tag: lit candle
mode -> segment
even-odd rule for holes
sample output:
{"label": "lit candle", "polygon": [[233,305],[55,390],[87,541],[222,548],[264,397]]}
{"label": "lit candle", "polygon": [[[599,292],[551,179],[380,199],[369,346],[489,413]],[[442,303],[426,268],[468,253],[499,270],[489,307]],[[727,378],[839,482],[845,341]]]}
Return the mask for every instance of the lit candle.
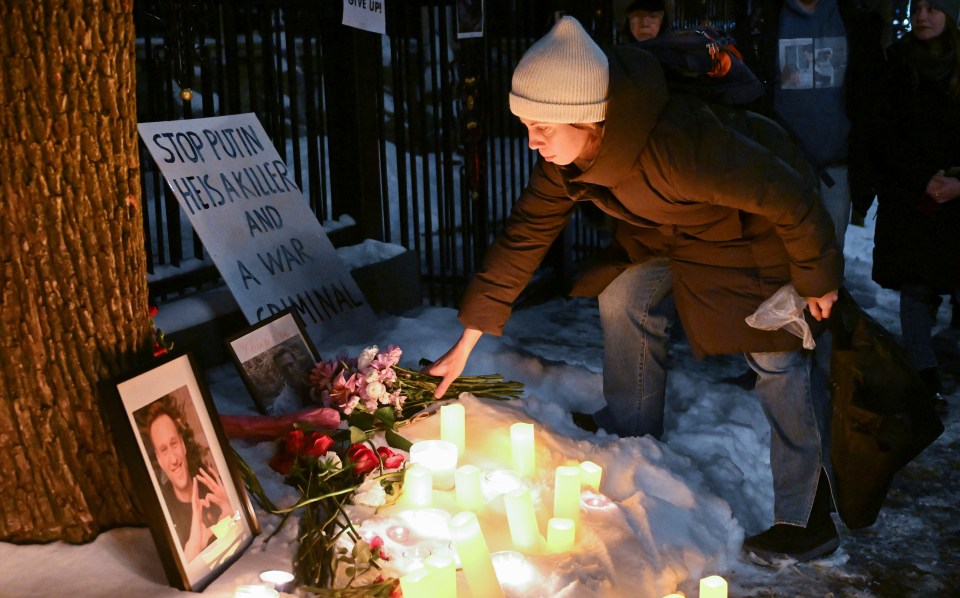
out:
{"label": "lit candle", "polygon": [[481,484],[481,470],[477,467],[473,465],[465,465],[458,468],[455,472],[455,482],[456,500],[460,510],[476,511],[483,507],[483,500]]}
{"label": "lit candle", "polygon": [[508,492],[523,487],[523,483],[520,477],[516,472],[509,470],[495,470],[484,475],[482,490],[486,508],[494,511],[498,513],[505,513],[503,496]]}
{"label": "lit candle", "polygon": [[462,457],[465,451],[465,410],[464,405],[457,403],[440,406],[440,413],[441,439],[451,442],[457,447],[459,456]]}
{"label": "lit candle", "polygon": [[433,577],[432,572],[426,568],[420,568],[412,571],[400,577],[400,585],[402,592],[404,598],[433,598],[433,593],[431,592]]}
{"label": "lit candle", "polygon": [[527,552],[535,551],[540,546],[540,535],[533,503],[530,492],[527,488],[521,488],[504,494],[504,503],[512,540],[515,548],[520,551]]}
{"label": "lit candle", "polygon": [[519,422],[511,425],[510,430],[511,454],[514,468],[521,477],[529,477],[533,475],[535,471],[535,451],[534,428],[533,424]]}
{"label": "lit candle", "polygon": [[433,477],[431,470],[424,466],[415,464],[406,470],[404,481],[404,487],[403,492],[411,503],[417,506],[426,507],[432,505]]}
{"label": "lit candle", "polygon": [[433,473],[433,487],[440,489],[449,490],[454,487],[454,473],[457,463],[457,446],[451,442],[444,440],[427,440],[413,443],[410,450],[410,459],[411,463],[423,465]]}
{"label": "lit candle", "polygon": [[258,585],[241,585],[236,588],[234,594],[233,593],[234,598],[279,598],[279,592],[273,589]]}
{"label": "lit candle", "polygon": [[261,581],[272,587],[279,592],[287,590],[289,585],[294,581],[295,577],[291,572],[279,570],[269,570],[262,572],[259,576]]}
{"label": "lit candle", "polygon": [[466,510],[453,516],[450,522],[450,530],[454,546],[459,556],[464,573],[471,591],[471,595],[486,598],[503,598],[503,592],[496,575],[490,556],[489,550],[475,514]]}
{"label": "lit candle", "polygon": [[575,466],[560,466],[556,468],[555,477],[554,505],[553,516],[557,518],[567,518],[573,520],[575,525],[579,522],[580,500],[580,468]]}
{"label": "lit candle", "polygon": [[431,571],[434,593],[430,598],[456,598],[456,565],[451,555],[442,553],[433,553],[423,561],[428,571]]}
{"label": "lit candle", "polygon": [[602,474],[602,467],[591,461],[585,461],[580,463],[581,481],[584,487],[599,491]]}
{"label": "lit candle", "polygon": [[609,508],[614,504],[609,498],[602,494],[593,492],[588,490],[586,490],[581,493],[580,505],[589,510],[601,510]]}
{"label": "lit candle", "polygon": [[551,518],[548,522],[547,545],[550,552],[557,553],[567,552],[573,549],[575,538],[575,525],[573,520],[566,518]]}
{"label": "lit candle", "polygon": [[713,575],[704,578],[700,580],[700,598],[727,598],[728,592],[728,584],[721,576]]}
{"label": "lit candle", "polygon": [[538,577],[537,572],[522,554],[512,551],[500,551],[492,554],[491,559],[499,581],[502,587],[514,592],[521,592],[531,586]]}

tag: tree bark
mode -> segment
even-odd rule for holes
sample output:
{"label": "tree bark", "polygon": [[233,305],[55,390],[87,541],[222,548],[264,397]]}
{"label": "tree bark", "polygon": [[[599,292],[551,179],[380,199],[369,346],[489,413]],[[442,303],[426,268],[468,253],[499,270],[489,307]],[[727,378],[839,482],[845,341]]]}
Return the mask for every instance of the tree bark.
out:
{"label": "tree bark", "polygon": [[0,540],[9,542],[88,541],[105,529],[142,522],[101,407],[98,384],[133,366],[150,346],[153,326],[149,318],[144,242],[139,203],[139,166],[136,125],[134,26],[131,0],[0,0],[0,191],[0,468]]}

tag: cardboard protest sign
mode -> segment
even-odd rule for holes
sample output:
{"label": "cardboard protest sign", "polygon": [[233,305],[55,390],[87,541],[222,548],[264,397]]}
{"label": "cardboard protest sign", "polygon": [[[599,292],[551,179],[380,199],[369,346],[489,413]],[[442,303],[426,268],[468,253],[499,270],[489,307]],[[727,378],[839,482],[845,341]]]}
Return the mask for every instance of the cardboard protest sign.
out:
{"label": "cardboard protest sign", "polygon": [[342,24],[348,26],[375,33],[385,34],[385,0],[343,0],[343,13]]}
{"label": "cardboard protest sign", "polygon": [[250,324],[254,324],[291,306],[302,316],[308,335],[318,342],[322,333],[348,329],[374,318],[372,310],[339,257],[281,158],[254,113],[229,116],[138,124],[139,133]]}

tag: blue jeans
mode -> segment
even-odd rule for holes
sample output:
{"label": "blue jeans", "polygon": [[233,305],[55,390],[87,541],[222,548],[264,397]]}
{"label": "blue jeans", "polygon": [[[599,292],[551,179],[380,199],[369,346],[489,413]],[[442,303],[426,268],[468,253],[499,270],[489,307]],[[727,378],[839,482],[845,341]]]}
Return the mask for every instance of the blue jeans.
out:
{"label": "blue jeans", "polygon": [[[668,259],[657,259],[630,267],[612,282],[598,297],[605,346],[603,388],[607,405],[594,415],[596,422],[607,431],[622,436],[662,436],[669,335],[676,313],[671,294],[672,280]],[[827,387],[813,363],[812,351],[762,352],[745,354],[747,363],[758,375],[756,391],[771,430],[770,457],[775,499],[774,514],[776,522],[803,526],[807,522],[814,499],[821,468],[828,467],[829,399]]]}

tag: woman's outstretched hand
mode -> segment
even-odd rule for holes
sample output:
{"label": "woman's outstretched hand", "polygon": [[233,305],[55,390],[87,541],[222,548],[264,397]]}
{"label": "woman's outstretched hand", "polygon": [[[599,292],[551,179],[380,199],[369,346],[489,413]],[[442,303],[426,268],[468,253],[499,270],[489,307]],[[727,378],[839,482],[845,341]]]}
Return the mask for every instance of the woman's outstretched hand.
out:
{"label": "woman's outstretched hand", "polygon": [[434,396],[438,399],[442,397],[450,386],[463,372],[471,352],[482,335],[481,330],[466,328],[457,343],[452,347],[440,358],[421,370],[424,373],[442,378],[435,391]]}

